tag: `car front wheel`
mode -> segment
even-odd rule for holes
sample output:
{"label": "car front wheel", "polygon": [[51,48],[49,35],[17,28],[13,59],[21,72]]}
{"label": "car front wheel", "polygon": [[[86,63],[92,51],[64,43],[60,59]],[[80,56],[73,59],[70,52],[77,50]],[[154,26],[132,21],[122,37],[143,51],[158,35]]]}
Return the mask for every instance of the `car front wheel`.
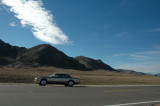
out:
{"label": "car front wheel", "polygon": [[44,86],[48,85],[47,84],[47,81],[43,79],[44,80],[41,80],[39,85]]}

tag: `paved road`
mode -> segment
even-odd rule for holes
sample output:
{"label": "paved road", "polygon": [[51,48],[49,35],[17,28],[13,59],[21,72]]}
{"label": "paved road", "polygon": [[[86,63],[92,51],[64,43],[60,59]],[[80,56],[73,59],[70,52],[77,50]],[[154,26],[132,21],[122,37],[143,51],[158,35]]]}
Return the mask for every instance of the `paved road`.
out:
{"label": "paved road", "polygon": [[[145,102],[146,104],[150,103],[150,101],[157,104],[160,104],[160,86],[117,86],[110,87],[112,86],[106,87],[89,87],[81,86],[73,87],[53,86],[48,86],[42,87],[38,85],[31,85],[19,84],[21,85],[15,84],[9,85],[0,84],[0,106],[109,106],[114,105],[119,106],[116,104],[124,104],[120,106],[124,106],[128,105],[129,106],[134,105],[138,102]],[[138,106],[140,106],[144,103],[140,103],[142,104]]]}

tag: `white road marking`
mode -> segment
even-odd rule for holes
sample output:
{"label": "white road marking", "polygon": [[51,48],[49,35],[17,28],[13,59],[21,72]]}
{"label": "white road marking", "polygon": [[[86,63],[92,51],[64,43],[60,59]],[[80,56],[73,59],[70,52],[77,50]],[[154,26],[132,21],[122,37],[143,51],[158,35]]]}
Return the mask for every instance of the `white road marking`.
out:
{"label": "white road marking", "polygon": [[146,102],[142,102],[130,103],[122,104],[110,105],[104,105],[107,106],[124,106],[137,105],[142,104],[155,103],[160,103],[160,101],[148,101]]}

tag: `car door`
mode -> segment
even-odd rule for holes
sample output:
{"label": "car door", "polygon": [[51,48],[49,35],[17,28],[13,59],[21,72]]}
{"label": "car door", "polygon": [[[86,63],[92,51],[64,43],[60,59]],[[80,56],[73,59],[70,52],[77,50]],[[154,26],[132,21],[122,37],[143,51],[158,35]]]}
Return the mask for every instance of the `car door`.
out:
{"label": "car door", "polygon": [[59,75],[55,74],[56,75],[53,75],[47,79],[48,81],[48,83],[52,83],[55,84],[59,82]]}
{"label": "car door", "polygon": [[64,79],[62,74],[56,74],[50,78],[50,83],[59,84],[60,84],[64,83]]}
{"label": "car door", "polygon": [[65,74],[63,74],[61,79],[61,83],[65,83],[64,84],[68,82],[69,81],[69,77]]}

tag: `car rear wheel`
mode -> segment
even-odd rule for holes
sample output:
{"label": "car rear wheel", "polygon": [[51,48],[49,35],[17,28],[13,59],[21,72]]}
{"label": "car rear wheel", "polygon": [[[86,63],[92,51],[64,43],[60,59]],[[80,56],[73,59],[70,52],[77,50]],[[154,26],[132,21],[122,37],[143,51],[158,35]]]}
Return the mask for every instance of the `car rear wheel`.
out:
{"label": "car rear wheel", "polygon": [[39,85],[44,86],[48,85],[47,84],[47,81],[43,79],[44,80],[41,80]]}
{"label": "car rear wheel", "polygon": [[69,81],[68,84],[69,87],[73,87],[74,83],[73,81]]}

